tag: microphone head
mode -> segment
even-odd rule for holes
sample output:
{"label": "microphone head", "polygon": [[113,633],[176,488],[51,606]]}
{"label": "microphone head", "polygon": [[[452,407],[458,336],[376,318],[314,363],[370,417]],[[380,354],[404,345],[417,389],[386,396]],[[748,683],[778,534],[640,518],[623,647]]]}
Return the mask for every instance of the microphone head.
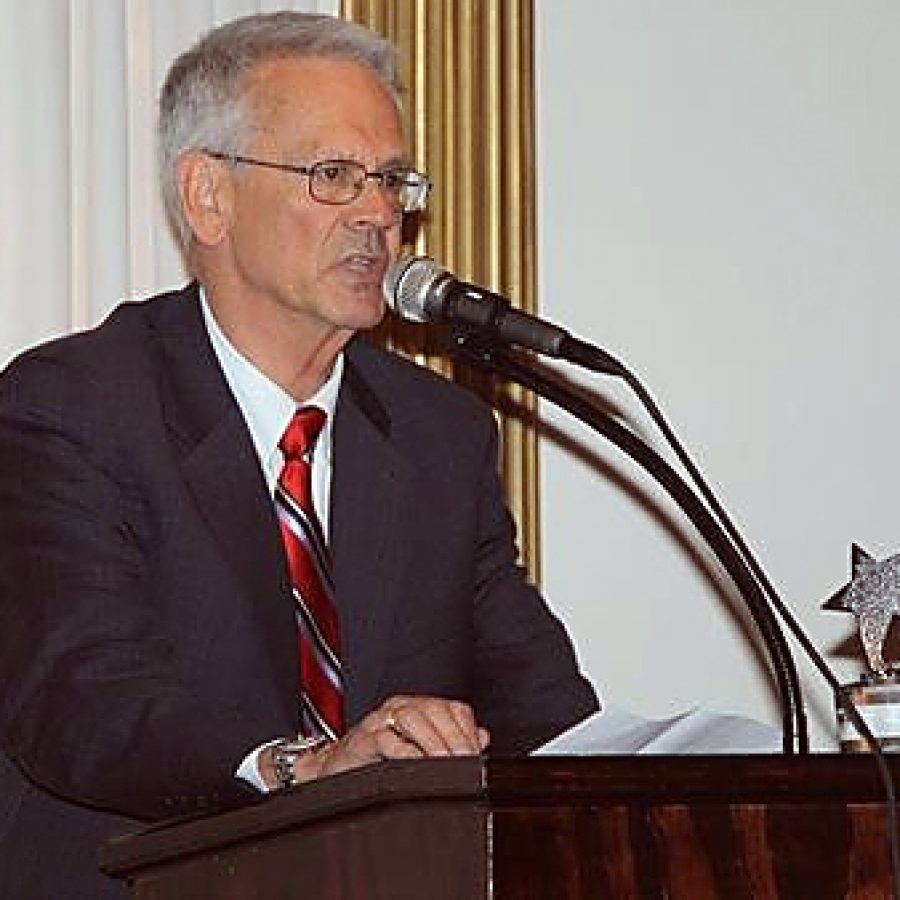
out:
{"label": "microphone head", "polygon": [[388,267],[383,280],[383,292],[387,302],[401,318],[422,322],[428,321],[430,318],[426,303],[434,286],[446,276],[447,272],[428,256],[398,258]]}

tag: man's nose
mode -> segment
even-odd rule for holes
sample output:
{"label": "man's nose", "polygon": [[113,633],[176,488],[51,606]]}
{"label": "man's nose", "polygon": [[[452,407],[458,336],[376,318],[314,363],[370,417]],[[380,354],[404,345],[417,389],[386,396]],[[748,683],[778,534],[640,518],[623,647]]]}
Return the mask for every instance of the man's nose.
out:
{"label": "man's nose", "polygon": [[398,206],[396,200],[384,186],[382,180],[378,177],[367,176],[365,179],[359,195],[354,202],[353,206],[355,222],[366,225],[375,225],[382,228],[389,228],[400,223],[402,212]]}

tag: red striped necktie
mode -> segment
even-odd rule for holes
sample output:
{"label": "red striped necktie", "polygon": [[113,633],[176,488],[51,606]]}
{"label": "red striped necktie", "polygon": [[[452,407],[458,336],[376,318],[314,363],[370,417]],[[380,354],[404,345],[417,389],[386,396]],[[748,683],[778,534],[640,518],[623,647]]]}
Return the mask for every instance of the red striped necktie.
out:
{"label": "red striped necktie", "polygon": [[311,485],[311,451],[326,420],[326,414],[316,407],[303,407],[296,411],[279,444],[285,460],[275,491],[276,507],[295,601],[299,636],[301,682],[300,686],[301,724],[304,733],[311,736],[324,735],[335,741],[344,731],[344,702],[338,619],[329,552],[322,528],[314,509]]}

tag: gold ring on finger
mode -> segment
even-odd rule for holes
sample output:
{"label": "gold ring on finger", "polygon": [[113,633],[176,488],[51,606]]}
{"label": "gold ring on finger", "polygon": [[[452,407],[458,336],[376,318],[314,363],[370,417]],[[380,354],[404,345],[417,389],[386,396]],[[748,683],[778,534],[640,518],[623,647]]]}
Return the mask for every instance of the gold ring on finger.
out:
{"label": "gold ring on finger", "polygon": [[396,716],[393,712],[389,712],[385,722],[385,727],[399,737],[405,737],[404,732]]}

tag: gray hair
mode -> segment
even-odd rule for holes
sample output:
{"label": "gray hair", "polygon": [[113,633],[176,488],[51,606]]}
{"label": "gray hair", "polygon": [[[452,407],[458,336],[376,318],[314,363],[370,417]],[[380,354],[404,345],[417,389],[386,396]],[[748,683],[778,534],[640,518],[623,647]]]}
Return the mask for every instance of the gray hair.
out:
{"label": "gray hair", "polygon": [[280,58],[323,57],[354,62],[369,68],[392,95],[399,108],[401,91],[394,47],[368,29],[332,16],[294,12],[280,12],[242,17],[212,30],[172,64],[160,94],[158,130],[159,169],[164,206],[175,236],[184,252],[190,246],[191,232],[181,207],[177,181],[177,162],[184,152],[209,148],[228,154],[242,154],[252,136],[255,123],[245,88],[247,74],[260,63]]}

